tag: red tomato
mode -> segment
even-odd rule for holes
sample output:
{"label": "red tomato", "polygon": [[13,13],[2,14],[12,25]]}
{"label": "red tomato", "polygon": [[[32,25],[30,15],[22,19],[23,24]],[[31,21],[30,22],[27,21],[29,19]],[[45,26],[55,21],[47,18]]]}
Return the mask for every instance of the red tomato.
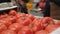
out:
{"label": "red tomato", "polygon": [[43,29],[40,22],[39,23],[39,19],[35,19],[32,24],[29,25],[33,31],[34,33],[42,29]]}
{"label": "red tomato", "polygon": [[45,29],[48,25],[49,24],[41,24],[42,28]]}
{"label": "red tomato", "polygon": [[7,26],[11,25],[12,23],[9,18],[1,20],[0,19],[0,23],[2,23],[6,25]]}
{"label": "red tomato", "polygon": [[57,20],[59,21],[55,24],[58,25],[60,26],[60,20]]}
{"label": "red tomato", "polygon": [[38,26],[34,25],[30,25],[30,27],[33,31],[33,33],[34,33],[42,29],[42,28],[39,24]]}
{"label": "red tomato", "polygon": [[12,23],[15,23],[17,19],[18,18],[14,16],[10,16],[10,19]]}
{"label": "red tomato", "polygon": [[20,13],[17,13],[16,17],[18,18],[22,17],[20,15]]}
{"label": "red tomato", "polygon": [[53,19],[49,17],[45,17],[44,19],[43,17],[42,23],[43,23],[46,24],[44,23],[51,24],[55,24],[54,20]]}
{"label": "red tomato", "polygon": [[42,18],[37,18],[33,20],[33,23],[36,24],[38,23],[41,24]]}
{"label": "red tomato", "polygon": [[20,14],[20,17],[26,17],[26,15],[27,14],[24,13]]}
{"label": "red tomato", "polygon": [[42,30],[41,27],[36,26],[35,25],[32,29],[34,33],[40,30]]}
{"label": "red tomato", "polygon": [[2,16],[1,14],[0,19],[8,18],[10,16],[7,14],[3,15]]}
{"label": "red tomato", "polygon": [[3,30],[7,30],[7,28],[5,24],[1,23],[0,24],[0,32],[5,31]]}
{"label": "red tomato", "polygon": [[10,10],[9,15],[14,15],[14,16],[18,13],[14,10]]}
{"label": "red tomato", "polygon": [[33,21],[35,19],[34,15],[30,14],[29,13],[28,18],[29,18]]}
{"label": "red tomato", "polygon": [[16,34],[16,32],[10,30],[6,30],[0,33],[1,34]]}
{"label": "red tomato", "polygon": [[13,31],[17,32],[24,26],[19,24],[19,23],[15,23],[9,26],[9,30],[13,30]]}
{"label": "red tomato", "polygon": [[25,26],[29,25],[32,21],[31,20],[31,19],[23,17],[23,18],[18,19],[17,22],[18,23],[19,23]]}
{"label": "red tomato", "polygon": [[33,34],[32,30],[27,26],[23,27],[18,33],[19,34]]}
{"label": "red tomato", "polygon": [[59,27],[57,26],[59,25],[48,25],[45,29],[46,31],[50,33]]}
{"label": "red tomato", "polygon": [[49,17],[44,17],[46,18],[42,18],[41,22],[44,29],[49,25],[52,24],[54,25],[55,23],[53,19]]}
{"label": "red tomato", "polygon": [[43,30],[39,31],[34,34],[49,34],[47,31]]}

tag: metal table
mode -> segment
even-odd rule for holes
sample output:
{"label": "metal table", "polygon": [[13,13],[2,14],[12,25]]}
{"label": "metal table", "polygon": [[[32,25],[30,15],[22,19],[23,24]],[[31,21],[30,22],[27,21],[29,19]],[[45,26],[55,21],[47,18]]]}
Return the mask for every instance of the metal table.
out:
{"label": "metal table", "polygon": [[6,13],[10,11],[9,10],[13,9],[17,9],[17,6],[14,6],[13,3],[0,3],[0,14]]}

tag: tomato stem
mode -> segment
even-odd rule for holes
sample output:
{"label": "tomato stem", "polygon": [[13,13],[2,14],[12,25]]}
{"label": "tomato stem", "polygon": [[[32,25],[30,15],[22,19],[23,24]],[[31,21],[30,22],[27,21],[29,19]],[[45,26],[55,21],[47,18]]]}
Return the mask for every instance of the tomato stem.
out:
{"label": "tomato stem", "polygon": [[22,18],[22,20],[25,20],[27,18]]}
{"label": "tomato stem", "polygon": [[47,23],[50,24],[49,20]]}

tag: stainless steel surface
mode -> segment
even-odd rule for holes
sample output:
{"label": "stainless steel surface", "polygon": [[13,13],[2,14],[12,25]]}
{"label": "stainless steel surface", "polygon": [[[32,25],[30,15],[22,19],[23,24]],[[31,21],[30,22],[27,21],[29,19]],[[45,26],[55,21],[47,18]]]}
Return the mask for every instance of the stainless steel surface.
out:
{"label": "stainless steel surface", "polygon": [[13,3],[0,3],[0,11],[2,10],[13,9],[11,8],[16,8],[18,6],[13,6]]}

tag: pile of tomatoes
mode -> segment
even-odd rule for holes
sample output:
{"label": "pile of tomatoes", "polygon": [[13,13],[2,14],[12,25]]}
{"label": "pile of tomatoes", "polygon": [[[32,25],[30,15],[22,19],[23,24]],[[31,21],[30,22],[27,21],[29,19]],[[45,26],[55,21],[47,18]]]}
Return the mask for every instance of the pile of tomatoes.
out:
{"label": "pile of tomatoes", "polygon": [[[8,14],[2,15],[0,15],[0,34],[49,34],[50,33],[59,27],[59,25],[55,23],[53,19],[49,17],[39,18],[34,17],[34,15],[30,14],[27,15],[24,13],[21,14],[16,12],[15,10],[11,10]],[[60,22],[59,23],[60,25]]]}

